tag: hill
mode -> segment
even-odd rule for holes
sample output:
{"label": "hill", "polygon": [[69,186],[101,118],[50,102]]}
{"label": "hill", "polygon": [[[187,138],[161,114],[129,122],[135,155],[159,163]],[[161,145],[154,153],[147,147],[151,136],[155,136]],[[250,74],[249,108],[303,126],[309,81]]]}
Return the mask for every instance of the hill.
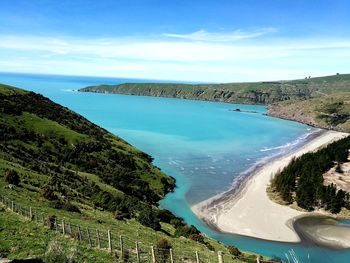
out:
{"label": "hill", "polygon": [[[161,246],[158,251],[161,256],[165,244],[168,252],[170,247],[174,249],[176,260],[194,260],[196,250],[201,257],[211,261],[218,256],[210,251],[223,251],[229,261],[236,262],[244,262],[255,261],[256,256],[242,253],[234,248],[228,248],[216,241],[204,237],[195,227],[186,225],[181,218],[176,217],[168,211],[160,209],[156,203],[175,187],[174,179],[164,174],[152,164],[152,157],[138,150],[120,138],[113,135],[72,111],[57,104],[39,94],[0,84],[0,186],[1,190],[0,201],[9,200],[7,206],[18,212],[27,216],[33,212],[33,220],[48,226],[41,226],[19,217],[0,205],[0,255],[12,258],[47,258],[52,251],[69,254],[72,248],[76,249],[77,258],[95,262],[114,262],[116,258],[135,262],[135,242],[140,241],[140,251],[148,258],[151,245]],[[71,237],[81,240],[82,232],[88,229],[100,229],[101,249],[95,249],[57,234],[58,220],[64,220],[69,223]],[[120,254],[120,249],[108,253],[106,242],[107,230],[111,230],[114,247],[121,234],[125,240],[125,250],[128,255]],[[56,257],[52,262],[60,262]],[[79,227],[72,231],[73,226]],[[56,231],[49,230],[56,227]]]}
{"label": "hill", "polygon": [[[246,83],[206,84],[198,84],[194,85],[188,84],[154,83],[128,83],[117,85],[106,85],[92,86],[80,89],[81,92],[92,92],[118,94],[139,95],[176,98],[217,101],[232,103],[261,104],[270,105],[269,115],[295,120],[316,126],[330,128],[337,130],[346,131],[350,132],[349,121],[350,112],[346,106],[343,109],[342,117],[337,119],[336,123],[332,123],[328,122],[326,117],[323,118],[316,115],[318,109],[312,106],[318,103],[317,99],[326,97],[338,99],[342,98],[336,94],[348,94],[350,91],[350,74],[339,74],[331,76],[285,81],[256,82]],[[300,111],[300,114],[293,114],[295,110]],[[348,104],[345,100],[343,104]]]}
{"label": "hill", "polygon": [[350,92],[345,93],[337,93],[323,96],[306,100],[291,100],[274,104],[269,106],[268,115],[274,116],[287,119],[294,120],[311,125],[327,129],[332,129],[345,132],[350,132]]}

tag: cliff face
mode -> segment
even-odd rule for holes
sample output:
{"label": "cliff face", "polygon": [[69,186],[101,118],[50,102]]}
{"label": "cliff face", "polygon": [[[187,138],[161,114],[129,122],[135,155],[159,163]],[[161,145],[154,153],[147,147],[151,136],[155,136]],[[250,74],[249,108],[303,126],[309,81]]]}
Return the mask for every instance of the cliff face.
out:
{"label": "cliff face", "polygon": [[312,90],[303,84],[296,84],[290,87],[281,81],[276,83],[249,83],[217,84],[199,85],[177,84],[149,83],[129,83],[117,85],[109,85],[93,86],[84,88],[78,91],[85,92],[109,93],[116,94],[120,94],[137,95],[163,97],[202,100],[218,101],[235,103],[266,104],[297,98],[310,98],[312,95]]}

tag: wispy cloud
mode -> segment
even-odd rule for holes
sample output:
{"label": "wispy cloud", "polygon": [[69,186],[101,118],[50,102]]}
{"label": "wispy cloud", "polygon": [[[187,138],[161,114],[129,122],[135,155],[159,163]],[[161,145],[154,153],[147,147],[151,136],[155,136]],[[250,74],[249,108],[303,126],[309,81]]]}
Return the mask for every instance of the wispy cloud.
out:
{"label": "wispy cloud", "polygon": [[18,36],[0,36],[0,71],[23,71],[56,74],[68,74],[131,77],[143,78],[225,82],[231,81],[284,79],[299,78],[308,75],[320,75],[338,72],[346,72],[350,67],[350,39],[293,39],[270,39],[269,42],[256,40],[248,44],[244,42],[227,42],[174,40],[170,39],[140,39],[124,38],[104,39],[56,37]]}
{"label": "wispy cloud", "polygon": [[276,32],[278,29],[270,27],[268,28],[263,28],[256,30],[250,31],[238,30],[231,32],[209,32],[203,29],[198,31],[186,34],[164,33],[163,36],[171,38],[183,39],[188,40],[198,41],[219,42],[231,42],[240,40],[256,38],[264,35],[270,33]]}

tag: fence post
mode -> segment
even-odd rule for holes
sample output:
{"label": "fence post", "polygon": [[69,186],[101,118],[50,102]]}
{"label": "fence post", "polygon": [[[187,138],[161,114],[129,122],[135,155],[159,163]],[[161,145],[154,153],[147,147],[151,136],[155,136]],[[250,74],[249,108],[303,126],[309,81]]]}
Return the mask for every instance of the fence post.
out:
{"label": "fence post", "polygon": [[198,251],[195,251],[196,257],[196,262],[199,263],[200,263]]}
{"label": "fence post", "polygon": [[81,241],[82,240],[81,237],[81,232],[80,227],[81,226],[77,225],[78,235],[78,240]]}
{"label": "fence post", "polygon": [[257,256],[256,261],[258,263],[260,263],[259,256]]}
{"label": "fence post", "polygon": [[88,240],[90,247],[92,247],[92,242],[89,229],[90,228],[86,228]]}
{"label": "fence post", "polygon": [[224,263],[223,256],[221,251],[218,251],[218,262],[220,263]]}
{"label": "fence post", "polygon": [[29,209],[29,217],[31,221],[33,219],[32,208],[31,206]]}
{"label": "fence post", "polygon": [[136,249],[137,259],[137,263],[138,263],[142,262],[140,261],[140,257],[139,250],[138,241],[136,241]]}
{"label": "fence post", "polygon": [[66,232],[64,219],[62,219],[62,231],[63,235],[66,235]]}
{"label": "fence post", "polygon": [[72,235],[71,225],[68,221],[67,226],[67,233],[69,233],[69,235]]}
{"label": "fence post", "polygon": [[14,213],[14,203],[15,202],[11,201],[11,209]]}
{"label": "fence post", "polygon": [[174,263],[173,255],[173,251],[171,247],[169,251],[170,255],[170,262],[173,263]]}
{"label": "fence post", "polygon": [[58,227],[57,218],[55,218],[55,230],[56,234],[58,231]]}
{"label": "fence post", "polygon": [[99,231],[100,230],[96,229],[96,233],[97,247],[100,248],[101,248],[100,238]]}
{"label": "fence post", "polygon": [[120,245],[121,260],[122,258],[123,260],[124,255],[123,240],[123,238],[121,234],[119,237]]}
{"label": "fence post", "polygon": [[154,246],[151,246],[151,251],[152,259],[152,263],[156,263],[155,254]]}
{"label": "fence post", "polygon": [[109,252],[112,252],[112,243],[110,230],[107,231],[108,239],[108,246]]}

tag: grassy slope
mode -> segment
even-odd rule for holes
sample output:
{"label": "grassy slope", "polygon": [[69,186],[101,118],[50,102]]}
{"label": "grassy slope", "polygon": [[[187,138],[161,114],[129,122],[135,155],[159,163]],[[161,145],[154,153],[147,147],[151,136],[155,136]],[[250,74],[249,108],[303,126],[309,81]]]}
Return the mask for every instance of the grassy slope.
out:
{"label": "grassy slope", "polygon": [[306,99],[314,97],[318,97],[327,94],[349,91],[350,79],[350,74],[340,75],[299,80],[285,81],[262,82],[240,83],[212,84],[200,84],[196,85],[186,84],[154,83],[128,83],[117,85],[109,85],[91,86],[79,90],[89,92],[112,93],[156,96],[208,100],[241,103],[258,103],[267,104],[292,99]]}
{"label": "grassy slope", "polygon": [[270,106],[268,113],[273,116],[285,118],[285,119],[296,120],[314,126],[330,129],[334,129],[339,131],[350,132],[350,92],[346,93],[337,93],[307,100],[295,100],[278,103]]}
{"label": "grassy slope", "polygon": [[[337,123],[336,125],[330,125],[316,115],[317,109],[313,105],[319,102],[317,98],[332,96],[337,94],[350,92],[350,74],[339,75],[288,81],[261,82],[251,83],[204,84],[199,85],[177,84],[147,83],[129,83],[118,85],[106,85],[86,87],[80,90],[86,92],[95,92],[125,94],[155,96],[218,101],[235,103],[267,104],[271,105],[270,115],[277,116],[312,124],[317,126],[324,127],[350,132],[350,128],[348,124]],[[295,110],[299,111],[301,114],[289,114]],[[344,110],[350,115],[350,112],[345,106]],[[350,121],[348,116],[347,121]]]}
{"label": "grassy slope", "polygon": [[[50,215],[55,215],[68,221],[86,227],[104,230],[111,229],[115,235],[124,235],[127,246],[133,247],[135,240],[141,241],[143,245],[148,246],[157,242],[160,238],[167,238],[171,243],[175,253],[191,254],[187,257],[193,257],[193,251],[197,250],[203,258],[216,257],[204,244],[187,239],[178,238],[173,235],[175,231],[173,225],[161,223],[162,231],[156,231],[142,225],[134,219],[116,220],[113,213],[98,206],[88,194],[91,185],[97,185],[100,192],[104,192],[119,198],[127,195],[124,191],[108,184],[94,168],[83,168],[69,159],[62,161],[56,159],[55,155],[60,156],[58,150],[62,147],[67,150],[75,147],[80,142],[93,141],[96,132],[100,139],[105,139],[104,147],[108,147],[133,158],[137,166],[135,172],[144,183],[150,184],[150,189],[160,197],[166,193],[162,182],[170,179],[149,163],[148,157],[122,140],[110,134],[70,111],[41,97],[16,88],[0,85],[0,95],[22,95],[31,97],[19,97],[24,100],[33,99],[33,104],[23,112],[12,114],[6,113],[6,97],[2,97],[0,111],[1,144],[0,153],[0,185],[1,193],[19,204]],[[1,211],[0,216],[0,253],[11,258],[24,258],[28,256],[42,256],[46,249],[49,240],[57,240],[62,241],[63,237],[57,237],[45,228],[26,222],[7,212]],[[69,171],[69,177],[64,177],[61,187],[65,193],[65,197],[59,192],[55,193],[62,199],[68,199],[71,204],[79,208],[79,213],[56,208],[53,202],[42,197],[43,188],[52,182],[52,176],[60,177],[65,175]],[[73,241],[63,242],[65,247],[77,247],[84,257],[88,259],[92,257],[98,258],[96,262],[111,262],[116,259],[104,253],[89,249]],[[5,189],[6,183],[4,179],[6,169],[16,170],[20,176],[21,184],[13,190]],[[35,112],[39,106],[44,107],[48,106],[63,113],[63,117],[51,116],[46,110]],[[205,239],[217,251],[228,252],[226,247],[213,240]],[[6,134],[5,129],[11,127],[15,129],[11,134]],[[26,137],[20,138],[4,136],[15,136],[19,134]],[[104,160],[107,149],[100,153]],[[118,164],[114,169],[123,169]],[[55,162],[60,161],[60,165],[56,166]],[[19,102],[13,109],[19,107]],[[52,158],[45,159],[46,155]],[[44,115],[53,119],[43,117]]]}

